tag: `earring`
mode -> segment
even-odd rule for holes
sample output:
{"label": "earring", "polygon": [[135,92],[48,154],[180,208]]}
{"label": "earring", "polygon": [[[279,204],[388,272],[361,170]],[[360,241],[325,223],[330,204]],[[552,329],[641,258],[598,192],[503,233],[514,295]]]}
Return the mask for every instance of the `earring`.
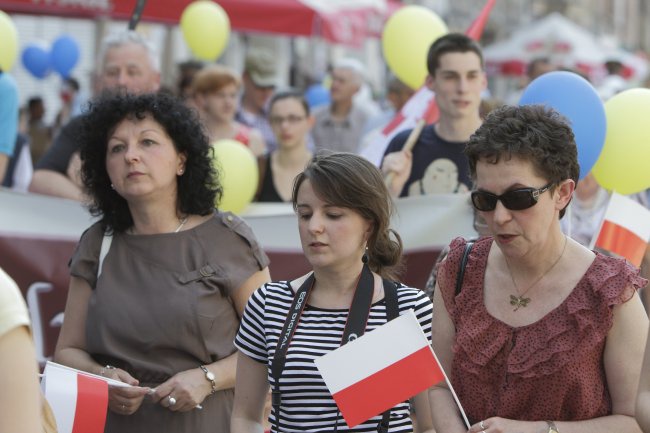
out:
{"label": "earring", "polygon": [[180,169],[179,170],[178,174],[179,176],[183,175],[184,171],[184,169],[182,168]]}
{"label": "earring", "polygon": [[115,190],[113,189],[115,189],[113,184],[111,183],[110,185],[111,189]]}
{"label": "earring", "polygon": [[368,248],[366,247],[363,255],[362,256],[362,260],[361,258],[363,265],[368,264],[369,260],[368,252]]}

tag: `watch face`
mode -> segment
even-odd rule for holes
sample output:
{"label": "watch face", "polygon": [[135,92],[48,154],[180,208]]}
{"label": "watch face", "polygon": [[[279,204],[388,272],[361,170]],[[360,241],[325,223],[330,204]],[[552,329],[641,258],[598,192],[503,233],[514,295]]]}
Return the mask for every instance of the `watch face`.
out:
{"label": "watch face", "polygon": [[211,381],[215,380],[215,376],[212,372],[208,371],[206,374],[207,379]]}

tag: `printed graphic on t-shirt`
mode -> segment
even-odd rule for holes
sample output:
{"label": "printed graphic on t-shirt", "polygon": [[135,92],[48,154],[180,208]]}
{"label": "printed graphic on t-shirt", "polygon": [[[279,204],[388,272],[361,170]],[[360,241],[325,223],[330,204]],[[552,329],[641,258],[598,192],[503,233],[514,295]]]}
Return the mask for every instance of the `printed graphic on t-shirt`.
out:
{"label": "printed graphic on t-shirt", "polygon": [[436,193],[461,193],[469,191],[468,187],[463,183],[459,181],[459,170],[457,165],[451,159],[445,158],[438,158],[428,165],[421,179],[412,183],[409,187],[408,196],[435,194]]}

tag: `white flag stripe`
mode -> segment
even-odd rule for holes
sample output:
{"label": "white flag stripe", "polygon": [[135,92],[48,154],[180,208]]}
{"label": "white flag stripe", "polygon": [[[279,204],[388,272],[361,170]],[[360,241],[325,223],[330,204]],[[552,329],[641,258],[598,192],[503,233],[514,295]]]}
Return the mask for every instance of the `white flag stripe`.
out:
{"label": "white flag stripe", "polygon": [[77,395],[77,373],[68,369],[58,368],[56,364],[48,362],[45,368],[45,396],[51,408],[56,420],[58,433],[72,433],[75,418]]}
{"label": "white flag stripe", "polygon": [[605,215],[605,219],[627,229],[647,242],[650,238],[650,211],[638,202],[617,193],[613,192]]}
{"label": "white flag stripe", "polygon": [[334,394],[363,379],[389,366],[419,350],[426,347],[430,348],[428,341],[423,332],[413,311],[409,310],[401,316],[349,343],[315,360],[316,365],[324,379],[331,393]]}
{"label": "white flag stripe", "polygon": [[60,364],[49,361],[47,360],[46,369],[48,365],[52,369],[60,369],[69,371],[73,373],[101,380],[105,382],[110,386],[119,387],[123,387],[127,388],[132,386],[128,384],[114,379],[113,379],[79,370]]}

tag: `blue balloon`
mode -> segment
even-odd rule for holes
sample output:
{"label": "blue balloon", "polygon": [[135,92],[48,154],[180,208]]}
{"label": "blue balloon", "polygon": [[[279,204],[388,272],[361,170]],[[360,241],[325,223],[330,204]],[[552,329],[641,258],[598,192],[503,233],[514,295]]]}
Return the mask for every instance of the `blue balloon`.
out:
{"label": "blue balloon", "polygon": [[46,77],[50,71],[50,56],[48,50],[37,44],[29,44],[23,49],[21,57],[23,66],[35,77],[39,79],[42,79]]}
{"label": "blue balloon", "polygon": [[310,109],[323,105],[330,104],[330,97],[329,90],[321,84],[314,84],[306,89],[304,96],[310,107]]}
{"label": "blue balloon", "polygon": [[51,63],[54,70],[59,73],[62,77],[67,78],[72,70],[76,65],[79,59],[80,51],[77,42],[71,37],[67,35],[62,35],[54,41],[51,51]]}
{"label": "blue balloon", "polygon": [[603,103],[592,85],[586,80],[575,73],[564,71],[554,71],[540,76],[528,85],[519,101],[520,105],[541,104],[551,107],[563,115],[570,121],[575,137],[580,168],[580,179],[584,178],[595,164],[603,148],[606,134],[606,117]]}

